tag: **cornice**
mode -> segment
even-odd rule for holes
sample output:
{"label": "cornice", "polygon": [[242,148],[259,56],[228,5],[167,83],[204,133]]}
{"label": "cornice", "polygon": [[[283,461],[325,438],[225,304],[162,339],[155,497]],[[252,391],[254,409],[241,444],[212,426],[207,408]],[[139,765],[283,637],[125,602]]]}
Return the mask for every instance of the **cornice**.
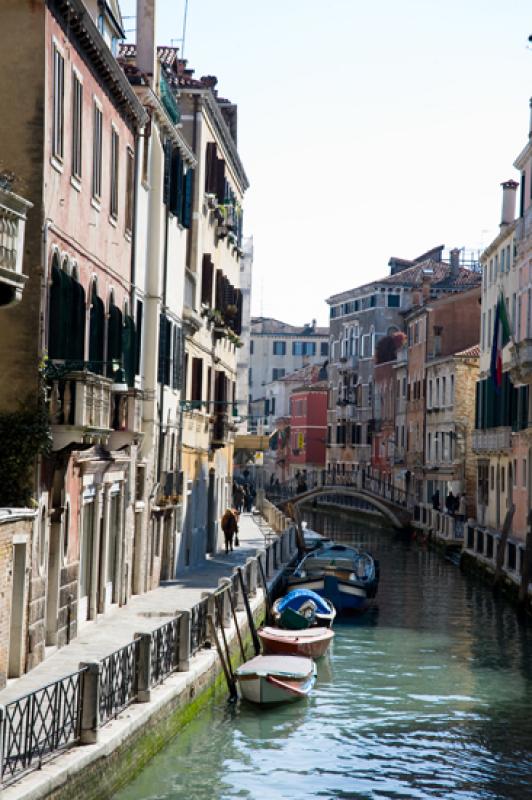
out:
{"label": "cornice", "polygon": [[482,263],[485,259],[489,258],[494,251],[498,249],[504,240],[514,232],[518,219],[512,222],[504,225],[499,233],[495,238],[485,249],[480,256],[480,262]]}
{"label": "cornice", "polygon": [[523,170],[526,165],[527,160],[529,159],[532,153],[532,139],[529,140],[514,162],[514,167],[519,170]]}
{"label": "cornice", "polygon": [[57,9],[63,18],[69,30],[78,37],[81,48],[86,54],[101,77],[108,85],[111,94],[115,99],[118,105],[122,107],[127,106],[123,113],[131,117],[139,127],[144,126],[148,120],[148,115],[140,103],[126,76],[105,42],[82,0],[55,0],[55,2],[49,0],[50,7]]}
{"label": "cornice", "polygon": [[235,144],[221,111],[210,89],[202,88],[185,87],[180,87],[180,93],[200,97],[209,114],[210,119],[227,155],[229,156],[230,162],[240,187],[241,192],[244,193],[249,187],[249,182]]}
{"label": "cornice", "polygon": [[197,167],[197,158],[188,144],[180,130],[175,126],[161,102],[159,98],[149,86],[140,85],[135,87],[135,92],[143,106],[150,109],[153,113],[159,126],[172,140],[179,149],[186,162],[192,167]]}

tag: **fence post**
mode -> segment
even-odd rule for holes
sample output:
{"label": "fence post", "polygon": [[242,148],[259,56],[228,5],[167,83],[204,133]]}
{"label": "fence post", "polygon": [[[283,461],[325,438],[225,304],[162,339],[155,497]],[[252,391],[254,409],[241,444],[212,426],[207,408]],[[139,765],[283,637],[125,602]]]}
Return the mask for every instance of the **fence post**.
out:
{"label": "fence post", "polygon": [[80,744],[95,744],[98,740],[100,685],[101,663],[97,662],[82,662],[78,665],[80,670],[84,670],[82,682],[81,705]]}
{"label": "fence post", "polygon": [[249,557],[246,561],[246,568],[248,587],[248,591],[250,596],[256,596],[257,592],[256,560],[252,557]]}
{"label": "fence post", "polygon": [[245,607],[243,595],[240,583],[237,570],[236,569],[232,571],[236,578],[236,601],[235,605],[236,607],[236,611],[244,611]]}
{"label": "fence post", "polygon": [[190,610],[183,610],[179,618],[179,643],[178,666],[178,671],[185,672],[190,669],[191,640],[191,617]]}
{"label": "fence post", "polygon": [[[150,701],[151,689],[152,667],[151,651],[152,645],[152,633],[137,633],[134,638],[139,640],[137,675],[137,702],[142,703]],[[152,646],[156,646],[154,641]]]}
{"label": "fence post", "polygon": [[221,578],[218,583],[218,587],[224,590],[220,593],[222,604],[222,624],[224,628],[230,628],[232,623],[230,618],[232,618],[230,602],[228,593],[232,591],[232,581],[228,578]]}

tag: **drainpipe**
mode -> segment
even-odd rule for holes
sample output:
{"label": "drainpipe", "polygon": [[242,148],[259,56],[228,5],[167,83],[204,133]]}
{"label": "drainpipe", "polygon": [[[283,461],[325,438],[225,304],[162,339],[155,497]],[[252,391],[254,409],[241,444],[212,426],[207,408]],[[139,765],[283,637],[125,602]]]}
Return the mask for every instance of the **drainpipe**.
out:
{"label": "drainpipe", "polygon": [[[166,310],[168,259],[168,246],[169,224],[169,211],[166,205],[165,212],[165,232],[163,262],[163,275],[162,302],[161,308],[163,314]],[[164,380],[160,385],[159,420],[159,442],[158,463],[157,480],[161,482],[162,454],[163,435],[162,431],[164,416]],[[160,348],[160,339],[159,346]]]}
{"label": "drainpipe", "polygon": [[134,316],[136,269],[136,246],[137,224],[138,188],[139,164],[138,152],[140,136],[137,131],[134,140],[134,168],[133,191],[132,228],[131,234],[132,238],[131,245],[130,287],[131,316]]}

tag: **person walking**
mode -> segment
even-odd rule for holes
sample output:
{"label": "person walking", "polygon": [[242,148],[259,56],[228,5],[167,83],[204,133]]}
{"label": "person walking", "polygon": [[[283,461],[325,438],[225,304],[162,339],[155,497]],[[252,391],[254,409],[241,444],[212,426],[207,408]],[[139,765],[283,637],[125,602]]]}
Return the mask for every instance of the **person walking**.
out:
{"label": "person walking", "polygon": [[234,506],[238,512],[241,512],[244,499],[244,491],[243,487],[239,484],[235,482],[233,485],[233,502]]}
{"label": "person walking", "polygon": [[446,498],[445,505],[446,509],[449,514],[454,516],[455,510],[455,498],[451,489]]}
{"label": "person walking", "polygon": [[238,533],[238,525],[237,518],[231,508],[227,508],[221,520],[221,526],[224,534],[225,544],[225,549],[226,555],[229,551],[233,551],[233,537]]}

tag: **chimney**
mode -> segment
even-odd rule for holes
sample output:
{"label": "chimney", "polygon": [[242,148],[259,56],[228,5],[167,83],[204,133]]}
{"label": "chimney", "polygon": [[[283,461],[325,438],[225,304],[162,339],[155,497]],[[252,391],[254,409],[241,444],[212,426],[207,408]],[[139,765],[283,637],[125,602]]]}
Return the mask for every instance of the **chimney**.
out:
{"label": "chimney", "polygon": [[450,256],[451,276],[454,278],[458,277],[460,268],[460,248],[453,248],[450,252]]}
{"label": "chimney", "polygon": [[136,29],[136,65],[139,70],[147,74],[151,79],[152,87],[155,78],[156,70],[156,58],[157,56],[155,38],[156,24],[156,0],[137,0]]}
{"label": "chimney", "polygon": [[502,183],[503,193],[502,202],[501,221],[500,225],[501,227],[512,223],[515,218],[516,198],[516,194],[519,184],[513,180],[509,180]]}
{"label": "chimney", "polygon": [[431,280],[434,274],[433,270],[429,268],[425,268],[422,272],[422,282],[421,289],[422,299],[420,304],[424,305],[428,302],[430,298]]}

